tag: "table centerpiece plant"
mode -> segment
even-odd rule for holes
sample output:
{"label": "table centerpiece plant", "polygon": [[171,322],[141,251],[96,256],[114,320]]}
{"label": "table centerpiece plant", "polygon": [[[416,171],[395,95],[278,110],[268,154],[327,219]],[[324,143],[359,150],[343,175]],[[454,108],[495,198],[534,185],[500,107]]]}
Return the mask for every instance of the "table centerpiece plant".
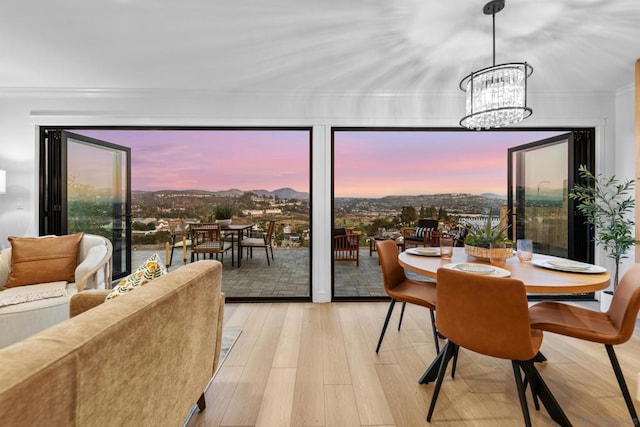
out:
{"label": "table centerpiece plant", "polygon": [[[504,221],[500,221],[495,225],[492,224],[493,216],[489,214],[484,224],[480,225],[474,224],[470,224],[464,243],[466,253],[471,256],[482,259],[490,259],[490,250],[502,250],[506,252],[506,258],[513,256],[513,242],[507,238],[505,233],[509,225]],[[506,242],[508,247],[505,249],[490,249],[491,243],[495,242]]]}
{"label": "table centerpiece plant", "polygon": [[622,182],[613,175],[607,178],[601,174],[593,175],[585,165],[581,165],[578,170],[580,176],[586,184],[575,184],[568,197],[577,202],[576,209],[586,217],[585,222],[595,227],[594,242],[603,247],[608,257],[615,261],[615,270],[613,284],[613,291],[604,291],[612,294],[617,287],[619,279],[619,267],[622,259],[627,257],[628,250],[635,244],[634,231],[634,220],[632,216],[635,205],[635,201],[632,195],[635,183],[633,179]]}
{"label": "table centerpiece plant", "polygon": [[226,204],[217,205],[214,209],[214,216],[217,222],[222,226],[226,225],[227,226],[231,224],[232,220],[235,210],[231,205]]}

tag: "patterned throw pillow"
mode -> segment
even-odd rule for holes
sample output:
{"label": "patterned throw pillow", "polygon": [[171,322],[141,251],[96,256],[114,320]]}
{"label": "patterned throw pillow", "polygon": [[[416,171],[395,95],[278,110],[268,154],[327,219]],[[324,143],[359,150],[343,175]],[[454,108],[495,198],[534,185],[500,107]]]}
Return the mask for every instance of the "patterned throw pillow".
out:
{"label": "patterned throw pillow", "polygon": [[424,227],[416,227],[415,232],[415,237],[422,239],[425,237],[425,233],[429,233],[434,230],[432,229],[434,228]]}
{"label": "patterned throw pillow", "polygon": [[140,266],[131,274],[120,281],[116,287],[107,295],[106,300],[113,299],[134,289],[139,286],[142,286],[154,279],[163,275],[166,274],[166,270],[161,261],[157,253],[155,253]]}

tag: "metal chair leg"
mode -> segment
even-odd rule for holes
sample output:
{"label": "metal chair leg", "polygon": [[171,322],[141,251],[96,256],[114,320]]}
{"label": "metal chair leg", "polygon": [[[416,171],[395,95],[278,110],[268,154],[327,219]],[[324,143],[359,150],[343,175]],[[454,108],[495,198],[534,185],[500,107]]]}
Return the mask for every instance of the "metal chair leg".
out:
{"label": "metal chair leg", "polygon": [[380,348],[387,328],[396,300],[392,299],[390,304],[389,307],[385,321],[383,325],[383,326],[376,349],[376,353],[378,353]]}
{"label": "metal chair leg", "polygon": [[635,427],[636,426],[640,426],[640,422],[637,414],[625,380],[622,372],[616,355],[614,349],[612,345],[605,345],[612,367],[616,376],[617,380],[625,401]]}
{"label": "metal chair leg", "polygon": [[398,331],[400,331],[403,318],[405,309],[406,307],[406,302],[403,302],[402,305],[400,317],[398,325]]}
{"label": "metal chair leg", "polygon": [[438,374],[431,401],[426,420],[430,422],[432,417],[435,406],[439,393],[444,377],[449,360],[454,352],[457,345],[451,342],[452,341],[447,341],[444,348],[444,355],[438,371]]}
{"label": "metal chair leg", "polygon": [[456,347],[452,355],[453,359],[452,367],[451,378],[455,378],[455,374],[457,366],[457,364],[459,349],[460,347],[456,345]]}
{"label": "metal chair leg", "polygon": [[531,421],[527,403],[525,394],[525,390],[521,374],[520,369],[521,362],[512,359],[512,366],[519,398],[522,411],[525,423],[525,426],[530,427],[531,425]]}
{"label": "metal chair leg", "polygon": [[436,327],[435,322],[435,318],[434,311],[432,310],[428,310],[430,311],[430,315],[434,340],[435,347],[436,349],[436,353],[440,353],[440,348],[438,338],[439,338],[439,334]]}

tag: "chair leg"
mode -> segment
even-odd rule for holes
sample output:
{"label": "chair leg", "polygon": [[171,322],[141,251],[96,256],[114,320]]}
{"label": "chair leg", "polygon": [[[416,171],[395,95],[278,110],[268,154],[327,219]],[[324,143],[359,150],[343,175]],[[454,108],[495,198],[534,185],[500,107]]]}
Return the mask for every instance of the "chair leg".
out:
{"label": "chair leg", "polygon": [[440,365],[436,382],[426,420],[430,422],[431,420],[440,389],[443,381],[447,366],[449,360],[456,350],[454,349],[458,346],[450,341],[447,341],[444,348],[444,356]]}
{"label": "chair leg", "polygon": [[268,266],[270,266],[270,262],[269,257],[268,249],[265,245],[265,251],[266,257],[268,264]]}
{"label": "chair leg", "polygon": [[457,364],[459,349],[460,347],[456,345],[456,347],[452,355],[453,359],[451,377],[452,379],[455,378],[455,374],[457,366]]}
{"label": "chair leg", "polygon": [[610,361],[618,382],[620,388],[627,406],[633,422],[635,426],[640,426],[640,422],[637,414],[625,380],[622,372],[616,355],[614,349],[612,345],[605,345]]}
{"label": "chair leg", "polygon": [[520,362],[512,359],[512,366],[519,398],[522,411],[525,423],[525,426],[530,427],[531,425],[531,421],[527,403],[526,399],[525,390],[520,370]]}
{"label": "chair leg", "polygon": [[378,353],[380,348],[387,328],[396,301],[395,299],[391,299],[391,300],[386,317],[379,339],[376,349],[376,353]]}
{"label": "chair leg", "polygon": [[[533,401],[534,401],[534,406],[537,411],[540,409],[538,396],[537,395],[534,389],[533,384],[530,388],[531,392]],[[525,393],[528,386],[529,382],[526,370],[521,366],[525,375],[524,380],[524,385]],[[535,363],[535,359],[534,357],[534,361]]]}
{"label": "chair leg", "polygon": [[559,425],[565,427],[570,427],[572,424],[553,395],[534,365],[535,358],[531,360],[522,362],[521,364],[529,381],[532,391],[542,403],[551,418]]}
{"label": "chair leg", "polygon": [[206,410],[206,404],[204,392],[203,392],[197,402],[198,407],[200,411],[203,411],[205,408]]}
{"label": "chair leg", "polygon": [[[439,336],[435,323],[435,318],[434,311],[430,309],[430,315],[434,340],[435,347],[436,349],[436,353],[440,353],[439,339],[438,341]],[[404,310],[404,305],[403,308]]]}
{"label": "chair leg", "polygon": [[400,317],[398,325],[398,331],[400,331],[403,318],[404,313],[406,306],[406,302],[403,302],[402,305]]}

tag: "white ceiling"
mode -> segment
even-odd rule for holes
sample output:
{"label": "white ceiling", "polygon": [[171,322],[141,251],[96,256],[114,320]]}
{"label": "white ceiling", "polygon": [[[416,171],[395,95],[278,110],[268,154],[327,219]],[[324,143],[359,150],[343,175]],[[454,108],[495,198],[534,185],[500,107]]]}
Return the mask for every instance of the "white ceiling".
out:
{"label": "white ceiling", "polygon": [[[459,80],[474,69],[492,65],[491,16],[482,14],[483,0],[113,0],[0,0],[0,88],[152,88],[267,91],[457,91]],[[508,0],[505,9],[496,16],[496,62],[528,61],[535,68],[530,84],[533,91],[613,91],[634,83],[634,63],[640,56],[640,0]]]}

